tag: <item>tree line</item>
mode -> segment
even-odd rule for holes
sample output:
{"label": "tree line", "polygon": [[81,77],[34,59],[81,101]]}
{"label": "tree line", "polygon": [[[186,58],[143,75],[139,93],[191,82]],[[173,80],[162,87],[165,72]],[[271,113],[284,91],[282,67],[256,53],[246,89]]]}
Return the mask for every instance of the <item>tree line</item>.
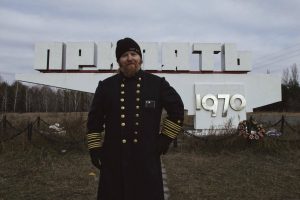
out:
{"label": "tree line", "polygon": [[[94,94],[72,90],[52,88],[48,86],[43,86],[39,85],[29,86],[16,81],[11,84],[6,83],[0,76],[0,113],[13,112],[84,112],[88,111]],[[291,67],[284,70],[282,76],[282,83],[281,87],[282,91],[282,101],[254,109],[254,111],[267,111],[290,112],[300,112],[300,89],[298,80],[299,76],[297,65],[293,64]]]}
{"label": "tree line", "polygon": [[84,112],[88,111],[92,100],[93,94],[89,93],[76,91],[72,90],[52,88],[48,86],[35,85],[33,86],[26,85],[21,82],[16,81],[11,84],[6,83],[0,76],[0,113],[14,112],[18,112],[22,113],[29,112]]}

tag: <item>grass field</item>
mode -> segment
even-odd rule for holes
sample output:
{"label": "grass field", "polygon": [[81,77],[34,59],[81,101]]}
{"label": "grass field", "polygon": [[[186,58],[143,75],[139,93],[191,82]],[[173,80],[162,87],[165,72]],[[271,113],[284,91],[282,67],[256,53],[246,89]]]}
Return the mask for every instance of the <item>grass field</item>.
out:
{"label": "grass field", "polygon": [[181,152],[173,152],[164,158],[168,176],[170,192],[172,200],[192,200],[213,199],[217,200],[232,199],[236,200],[241,199],[273,199],[283,200],[300,199],[300,152],[286,152],[280,155],[275,155],[255,154],[246,151],[231,153],[205,154]]}
{"label": "grass field", "polygon": [[[288,145],[270,141],[259,144],[249,144],[241,138],[228,140],[224,142],[213,138],[203,141],[181,136],[179,142],[179,147],[171,148],[168,154],[162,157],[167,173],[167,180],[170,191],[170,200],[195,200],[210,199],[214,200],[235,199],[250,200],[254,199],[291,200],[300,200],[300,153],[299,142]],[[51,200],[55,199],[74,200],[91,200],[96,198],[98,179],[99,172],[90,164],[89,156],[85,148],[79,145],[69,149],[65,152],[59,151],[65,148],[59,144],[49,144],[42,138],[35,136],[33,141],[36,145],[24,142],[24,136],[20,135],[13,140],[5,143],[0,154],[0,200]],[[49,115],[49,121],[53,121],[70,116],[62,114],[58,115]],[[21,119],[16,115],[11,117],[16,121]],[[91,171],[97,175],[90,175]]]}
{"label": "grass field", "polygon": [[95,180],[95,176],[89,176],[90,172],[97,172],[89,163],[89,157],[84,153],[76,152],[63,155],[52,152],[43,151],[34,149],[23,152],[10,152],[0,155],[0,200],[52,200],[56,199],[73,200],[95,199],[96,197],[97,182]]}
{"label": "grass field", "polygon": [[[248,151],[231,153],[227,152],[213,154],[178,151],[173,149],[163,159],[167,171],[168,179],[167,179],[171,197],[172,200],[177,200],[192,199],[190,200],[213,199],[219,200],[228,199],[276,199],[280,200],[293,199],[300,199],[300,152],[287,152],[277,155],[256,154]],[[60,154],[56,152],[33,149],[22,152],[6,152],[0,156],[0,200],[49,200],[57,199],[84,200],[95,199],[97,188],[97,177],[88,174],[92,173],[99,174],[95,168],[90,165],[88,154],[81,152],[71,152],[64,154]]]}

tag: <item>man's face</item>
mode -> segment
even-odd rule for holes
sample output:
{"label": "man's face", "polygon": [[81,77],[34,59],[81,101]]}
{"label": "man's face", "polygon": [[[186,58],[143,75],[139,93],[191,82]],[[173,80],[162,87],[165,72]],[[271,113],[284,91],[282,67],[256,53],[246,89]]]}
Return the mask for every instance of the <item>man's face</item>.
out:
{"label": "man's face", "polygon": [[138,70],[139,72],[140,66],[141,68],[142,61],[140,55],[138,54],[134,51],[127,51],[121,56],[118,62],[120,67],[120,71],[127,77],[133,77]]}

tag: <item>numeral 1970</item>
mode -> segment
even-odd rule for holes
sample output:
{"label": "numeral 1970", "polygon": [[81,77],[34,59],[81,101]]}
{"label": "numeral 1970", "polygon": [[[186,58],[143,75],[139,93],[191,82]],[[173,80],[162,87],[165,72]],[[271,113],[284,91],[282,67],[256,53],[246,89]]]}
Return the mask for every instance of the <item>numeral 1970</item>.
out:
{"label": "numeral 1970", "polygon": [[[202,99],[200,94],[196,94],[196,108],[197,110],[201,110],[201,106],[204,110],[211,111],[211,115],[212,117],[216,117],[219,103],[219,99],[224,99],[224,104],[222,112],[222,117],[226,117],[227,115],[228,110],[229,106],[229,104],[231,108],[236,111],[239,111],[245,108],[246,104],[246,100],[244,96],[240,94],[235,94],[230,97],[230,94],[217,94],[219,95],[208,94],[204,96],[203,95]],[[212,103],[208,103],[209,99]]]}

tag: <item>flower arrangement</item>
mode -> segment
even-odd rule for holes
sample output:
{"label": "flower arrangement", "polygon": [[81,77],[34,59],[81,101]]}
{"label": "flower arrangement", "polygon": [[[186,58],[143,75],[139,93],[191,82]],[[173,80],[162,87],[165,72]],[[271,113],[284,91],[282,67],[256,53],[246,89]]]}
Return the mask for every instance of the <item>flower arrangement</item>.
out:
{"label": "flower arrangement", "polygon": [[245,120],[240,122],[237,129],[238,131],[238,135],[246,138],[252,140],[257,140],[262,139],[265,135],[266,132],[262,125],[263,124],[258,124],[254,119],[247,120]]}

